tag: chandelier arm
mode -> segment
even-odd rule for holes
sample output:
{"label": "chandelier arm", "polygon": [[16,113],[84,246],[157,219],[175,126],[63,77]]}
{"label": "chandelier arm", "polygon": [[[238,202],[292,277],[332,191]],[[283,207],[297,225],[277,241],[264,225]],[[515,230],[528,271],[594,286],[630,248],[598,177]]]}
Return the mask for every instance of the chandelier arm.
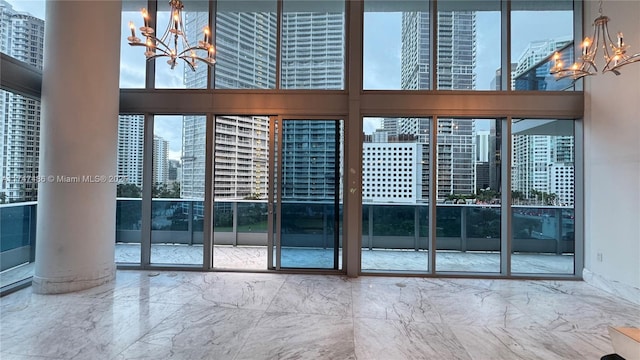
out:
{"label": "chandelier arm", "polygon": [[203,47],[198,45],[199,46],[192,46],[188,48],[185,47],[179,54],[177,54],[178,57],[185,56],[192,57],[189,55],[184,55],[188,53],[188,52],[200,50],[208,51],[208,48]]}
{"label": "chandelier arm", "polygon": [[149,38],[165,47],[164,48],[164,49],[157,46],[155,46],[155,49],[157,49],[168,55],[170,54],[170,48],[163,40],[153,36],[150,36]]}
{"label": "chandelier arm", "polygon": [[189,66],[192,71],[194,71],[196,70],[195,65],[190,61],[186,59],[188,58],[182,57],[178,57],[181,59]]}
{"label": "chandelier arm", "polygon": [[619,75],[619,73],[617,69],[621,68],[623,66],[640,61],[640,53],[638,53],[628,57],[624,57],[624,60],[619,62],[615,66],[611,67],[610,71],[612,71],[618,75]]}
{"label": "chandelier arm", "polygon": [[147,58],[147,62],[148,61],[161,57],[170,57],[170,55],[163,53],[161,54],[159,54],[153,55]]}
{"label": "chandelier arm", "polygon": [[188,48],[192,48],[187,38],[185,29],[184,28],[184,24],[183,20],[182,11],[180,11],[179,14],[179,19],[180,17],[179,24],[179,28],[180,32],[184,35],[181,37],[183,48],[187,49]]}
{"label": "chandelier arm", "polygon": [[[208,65],[211,65],[216,63],[215,59],[211,58],[204,58],[196,56],[192,58],[195,59],[205,63]],[[211,60],[208,60],[209,59]]]}

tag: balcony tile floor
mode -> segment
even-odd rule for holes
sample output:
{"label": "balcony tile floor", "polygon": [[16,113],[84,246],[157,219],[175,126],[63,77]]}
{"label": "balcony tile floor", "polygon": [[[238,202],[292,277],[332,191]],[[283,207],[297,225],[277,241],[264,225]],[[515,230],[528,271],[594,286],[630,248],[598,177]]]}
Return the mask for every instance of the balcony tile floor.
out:
{"label": "balcony tile floor", "polygon": [[607,331],[607,325],[640,327],[640,307],[578,281],[451,279],[364,276],[352,279],[336,275],[312,275],[265,273],[239,273],[118,270],[114,282],[80,292],[58,295],[38,295],[26,288],[1,298],[0,358],[5,360],[46,359],[252,359],[476,359],[597,359],[613,351]]}
{"label": "balcony tile floor", "polygon": [[[371,272],[389,270],[425,272],[428,260],[428,251],[363,250],[362,255],[362,270]],[[500,257],[497,253],[437,251],[436,258],[439,271],[472,272],[498,273],[500,269]],[[267,248],[263,246],[214,246],[214,266],[223,269],[267,270]],[[573,255],[524,254],[512,254],[512,269],[513,273],[546,274],[573,274]],[[154,245],[151,252],[151,263],[156,264],[184,264],[201,265],[203,260],[203,246],[171,245]],[[314,267],[332,268],[333,250],[309,249],[289,249],[283,252],[283,265],[289,267]],[[117,263],[139,263],[140,255],[140,245],[132,244],[116,244],[115,249],[115,258]],[[4,286],[33,275],[34,264],[26,264],[0,273],[0,286]]]}

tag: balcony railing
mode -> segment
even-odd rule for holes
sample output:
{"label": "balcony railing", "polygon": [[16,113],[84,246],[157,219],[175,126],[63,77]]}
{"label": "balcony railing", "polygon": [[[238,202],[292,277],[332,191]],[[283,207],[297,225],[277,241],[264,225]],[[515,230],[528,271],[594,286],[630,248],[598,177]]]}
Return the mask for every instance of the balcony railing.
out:
{"label": "balcony railing", "polygon": [[21,202],[23,203],[7,204],[0,205],[0,272],[25,263],[33,262],[35,258],[36,208],[36,202]]}
{"label": "balcony railing", "polygon": [[[427,250],[429,246],[428,236],[429,232],[428,204],[392,204],[364,203],[363,208],[362,249],[417,250]],[[500,252],[501,248],[500,233],[501,205],[438,204],[436,211],[436,250]],[[521,253],[572,254],[575,248],[574,229],[574,212],[572,208],[552,206],[514,206],[512,208],[512,251]],[[221,200],[214,203],[214,245],[234,245],[267,246],[268,218],[267,203],[263,200]],[[203,244],[203,201],[178,199],[154,199],[152,203],[151,240],[152,244]],[[334,205],[315,202],[282,202],[282,234],[293,247],[331,247],[336,226],[332,212]],[[34,261],[35,245],[36,202],[0,205],[0,257],[1,271]],[[116,227],[116,243],[141,243],[142,212],[141,199],[119,198],[117,202]]]}

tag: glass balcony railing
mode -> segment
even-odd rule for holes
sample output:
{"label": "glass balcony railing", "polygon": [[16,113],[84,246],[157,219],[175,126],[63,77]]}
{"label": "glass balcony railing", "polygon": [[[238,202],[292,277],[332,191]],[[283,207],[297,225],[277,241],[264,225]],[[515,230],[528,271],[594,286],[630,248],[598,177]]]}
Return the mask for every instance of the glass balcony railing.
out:
{"label": "glass balcony railing", "polygon": [[21,202],[23,203],[5,204],[0,205],[0,288],[10,285],[32,275],[33,271],[33,264],[35,260],[36,202]]}
{"label": "glass balcony railing", "polygon": [[[429,250],[428,204],[405,205],[364,203],[363,207],[362,234],[362,250]],[[436,209],[436,244],[438,250],[457,252],[501,252],[500,205],[439,204]],[[575,247],[574,209],[556,206],[527,206],[513,205],[512,210],[512,253],[539,255],[573,255]],[[215,201],[214,212],[214,245],[267,246],[268,213],[266,201],[254,200]],[[35,259],[36,202],[25,203],[0,205],[0,261],[4,287],[10,279],[7,275],[12,269],[33,263]],[[201,245],[203,238],[203,202],[194,200],[154,199],[152,207],[152,244]],[[326,234],[333,231],[335,224],[330,216],[313,217],[313,221],[301,222],[308,214],[289,213],[294,209],[290,207],[282,215],[282,230],[284,235],[291,236],[301,232],[295,230],[303,224],[307,225],[304,233],[306,241],[296,243],[297,247],[317,247],[326,242]],[[116,227],[116,244],[140,244],[142,219],[141,199],[120,198],[117,202]],[[324,204],[313,202],[322,209]]]}

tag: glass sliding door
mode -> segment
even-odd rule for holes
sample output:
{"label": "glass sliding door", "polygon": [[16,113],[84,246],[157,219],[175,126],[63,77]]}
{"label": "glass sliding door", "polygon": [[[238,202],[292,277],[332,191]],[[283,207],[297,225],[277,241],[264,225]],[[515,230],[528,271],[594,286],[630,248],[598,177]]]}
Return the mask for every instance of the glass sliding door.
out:
{"label": "glass sliding door", "polygon": [[437,198],[436,221],[437,235],[436,244],[437,250],[436,271],[493,272],[500,272],[501,232],[500,198],[501,180],[500,151],[501,135],[500,122],[494,119],[444,119],[438,119],[437,152]]}
{"label": "glass sliding door", "polygon": [[511,153],[512,181],[511,191],[512,247],[511,267],[512,273],[557,274],[574,274],[575,230],[575,209],[574,205],[575,173],[574,169],[575,155],[574,120],[540,119],[512,119],[512,149]]}
{"label": "glass sliding door", "polygon": [[132,263],[139,264],[141,260],[142,218],[143,154],[144,114],[124,114],[119,116],[118,123],[117,173],[119,181],[117,185],[115,261],[119,263]]}
{"label": "glass sliding door", "polygon": [[364,118],[363,128],[365,132],[362,157],[363,175],[362,239],[361,264],[363,271],[384,270],[426,272],[428,268],[429,182],[430,161],[429,160],[430,118]]}
{"label": "glass sliding door", "polygon": [[342,189],[342,160],[343,126],[341,120],[285,120],[277,124],[274,139],[276,151],[272,189],[273,194],[274,236],[275,254],[274,268],[340,269]]}
{"label": "glass sliding door", "polygon": [[240,269],[267,269],[267,191],[269,163],[268,159],[269,153],[269,116],[217,116],[215,120],[214,165],[214,191],[213,264],[215,268]]}
{"label": "glass sliding door", "polygon": [[203,239],[205,170],[206,116],[197,115],[173,116],[161,116],[155,115],[154,120],[152,183],[151,229],[151,264],[180,264],[203,265]]}

